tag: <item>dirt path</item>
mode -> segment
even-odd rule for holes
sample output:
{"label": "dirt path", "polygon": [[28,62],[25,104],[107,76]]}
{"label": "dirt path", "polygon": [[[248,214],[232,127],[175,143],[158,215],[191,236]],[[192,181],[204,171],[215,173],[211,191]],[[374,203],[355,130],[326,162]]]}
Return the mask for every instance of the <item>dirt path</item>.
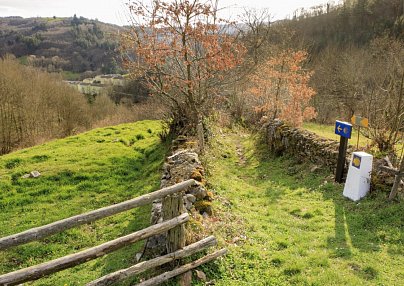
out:
{"label": "dirt path", "polygon": [[243,166],[246,164],[246,159],[244,155],[245,151],[244,148],[239,140],[237,141],[236,142],[236,152],[239,159],[238,165]]}

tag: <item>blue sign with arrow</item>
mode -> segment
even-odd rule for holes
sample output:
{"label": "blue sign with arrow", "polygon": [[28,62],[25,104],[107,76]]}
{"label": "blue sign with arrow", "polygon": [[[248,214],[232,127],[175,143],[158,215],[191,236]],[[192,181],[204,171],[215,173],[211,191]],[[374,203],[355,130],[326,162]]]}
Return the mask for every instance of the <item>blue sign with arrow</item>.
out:
{"label": "blue sign with arrow", "polygon": [[335,134],[336,134],[349,139],[351,138],[352,129],[352,125],[351,124],[346,122],[340,121],[337,120],[335,126]]}

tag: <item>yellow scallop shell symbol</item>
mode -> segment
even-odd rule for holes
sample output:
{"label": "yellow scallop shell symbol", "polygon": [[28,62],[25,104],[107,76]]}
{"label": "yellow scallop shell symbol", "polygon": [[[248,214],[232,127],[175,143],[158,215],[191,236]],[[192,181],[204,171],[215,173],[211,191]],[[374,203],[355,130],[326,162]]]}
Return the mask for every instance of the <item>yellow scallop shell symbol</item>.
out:
{"label": "yellow scallop shell symbol", "polygon": [[359,167],[361,162],[361,160],[357,157],[356,156],[353,160],[353,164],[355,167]]}

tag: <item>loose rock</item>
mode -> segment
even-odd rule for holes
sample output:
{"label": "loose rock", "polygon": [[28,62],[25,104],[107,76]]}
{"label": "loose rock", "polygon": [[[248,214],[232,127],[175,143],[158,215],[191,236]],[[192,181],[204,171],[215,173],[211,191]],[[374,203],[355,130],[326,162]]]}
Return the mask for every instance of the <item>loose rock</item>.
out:
{"label": "loose rock", "polygon": [[205,282],[207,280],[206,275],[203,271],[197,270],[195,270],[197,278],[200,280]]}
{"label": "loose rock", "polygon": [[37,178],[41,176],[41,173],[37,171],[33,171],[30,173],[30,177],[35,178]]}

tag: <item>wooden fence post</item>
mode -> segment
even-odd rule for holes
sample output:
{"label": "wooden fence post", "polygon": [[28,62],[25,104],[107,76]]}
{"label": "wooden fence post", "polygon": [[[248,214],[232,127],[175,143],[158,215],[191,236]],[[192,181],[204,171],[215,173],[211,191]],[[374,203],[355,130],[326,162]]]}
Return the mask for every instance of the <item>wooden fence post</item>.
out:
{"label": "wooden fence post", "polygon": [[[163,217],[164,221],[171,219],[185,212],[183,201],[183,195],[182,192],[168,196],[163,199]],[[168,253],[174,252],[184,247],[185,245],[185,226],[181,225],[170,230],[167,233],[166,249]]]}
{"label": "wooden fence post", "polygon": [[[179,214],[186,212],[183,201],[183,196],[182,192],[180,192],[175,194],[168,196],[163,199],[163,220],[165,221],[177,216]],[[166,244],[166,249],[167,253],[171,253],[176,251],[185,247],[185,225],[178,225],[180,226],[171,229],[167,231]],[[188,285],[190,285],[186,283],[184,284],[185,276],[183,275],[179,277],[179,285]],[[176,263],[181,263],[181,259],[176,262],[171,262],[172,267],[176,267]]]}

